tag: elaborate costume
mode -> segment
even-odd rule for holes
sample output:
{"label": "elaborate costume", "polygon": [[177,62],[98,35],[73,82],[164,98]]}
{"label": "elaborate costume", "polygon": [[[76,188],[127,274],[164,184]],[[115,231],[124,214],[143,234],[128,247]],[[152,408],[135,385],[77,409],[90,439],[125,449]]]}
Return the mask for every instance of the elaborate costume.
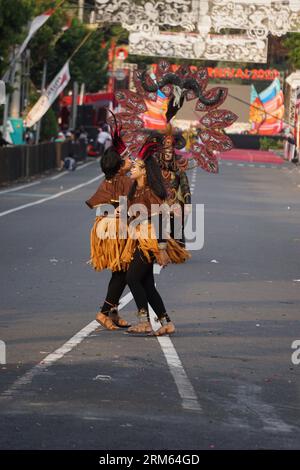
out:
{"label": "elaborate costume", "polygon": [[[114,212],[112,213],[96,217],[91,233],[91,256],[90,261],[95,270],[109,269],[113,272],[109,284],[105,301],[100,311],[96,316],[96,320],[107,329],[114,330],[120,327],[127,327],[130,325],[119,316],[117,308],[120,298],[126,286],[126,281],[120,260],[121,254],[126,244],[126,238],[119,238],[119,221],[118,214]],[[110,204],[112,208],[117,209],[120,196],[127,196],[131,183],[130,178],[126,176],[126,172],[130,169],[131,163],[128,158],[122,158],[120,154],[124,154],[126,149],[118,135],[114,132],[113,137],[114,146],[107,150],[101,160],[101,166],[105,176],[105,181],[102,182],[96,192],[86,203],[91,208],[99,207],[104,204]]]}
{"label": "elaborate costume", "polygon": [[[141,144],[145,139],[145,132],[149,132],[151,120],[149,116],[156,104],[156,119],[152,120],[159,131],[150,134],[153,141],[161,142],[161,150],[155,154],[161,168],[168,194],[167,201],[169,205],[179,204],[181,208],[181,214],[172,214],[172,225],[177,227],[176,218],[181,219],[181,232],[174,235],[184,243],[184,204],[191,204],[191,196],[186,171],[195,166],[199,166],[205,171],[217,173],[218,167],[217,152],[228,150],[232,148],[232,143],[229,137],[223,133],[223,129],[233,123],[237,118],[236,114],[224,109],[217,109],[226,99],[228,91],[225,87],[216,87],[207,91],[208,77],[207,69],[182,65],[175,72],[167,60],[161,60],[158,64],[155,73],[149,73],[144,70],[134,72],[134,81],[136,92],[126,90],[117,91],[116,97],[123,110],[115,116],[123,132],[123,138],[130,152],[136,157]],[[186,142],[182,135],[173,133],[170,122],[182,106],[185,100],[196,100],[195,112],[200,113],[197,131],[191,139],[189,152],[180,151],[185,148]],[[161,114],[157,111],[161,106]]]}
{"label": "elaborate costume", "polygon": [[153,155],[155,144],[145,144],[145,152],[140,153],[142,158],[137,160],[131,171],[131,176],[134,182],[129,194],[129,214],[135,209],[131,215],[131,223],[138,220],[138,224],[129,225],[127,244],[121,256],[123,262],[128,266],[126,279],[135,300],[138,310],[139,323],[127,330],[132,333],[144,333],[152,330],[149,318],[148,303],[150,304],[163,326],[154,334],[160,335],[173,333],[175,328],[168,315],[163,302],[154,284],[153,269],[154,261],[165,266],[168,262],[181,263],[189,258],[189,254],[181,245],[171,238],[164,239],[164,232],[160,233],[165,221],[160,208],[167,196],[159,166]]}
{"label": "elaborate costume", "polygon": [[[127,241],[116,239],[111,240],[111,233],[118,222],[114,216],[96,221],[91,238],[93,266],[97,269],[108,267],[119,276],[113,283],[115,299],[128,282],[143,321],[129,330],[135,333],[151,331],[148,309],[149,302],[161,321],[168,321],[159,329],[157,334],[171,334],[175,329],[166,311],[162,300],[154,285],[153,264],[155,260],[163,266],[171,261],[177,263],[184,262],[189,256],[184,247],[184,237],[183,232],[179,235],[180,244],[172,237],[161,241],[159,233],[155,232],[150,209],[151,204],[159,204],[165,199],[170,207],[176,202],[182,206],[191,202],[188,180],[185,171],[196,165],[209,172],[218,172],[218,164],[216,152],[228,150],[233,147],[230,139],[222,130],[238,118],[231,111],[215,109],[226,100],[227,88],[216,87],[207,91],[208,74],[205,68],[200,69],[181,66],[175,73],[168,62],[161,60],[158,65],[155,76],[143,71],[134,72],[134,80],[137,92],[119,90],[115,97],[126,110],[107,120],[112,128],[116,147],[120,155],[127,149],[135,157],[141,157],[137,162],[131,176],[135,181],[130,191],[130,206],[141,202],[147,210],[142,221],[139,217],[135,238],[129,225]],[[176,154],[176,139],[167,125],[183,104],[184,100],[196,100],[195,112],[206,113],[200,117],[198,130],[191,143],[190,151],[180,155]],[[163,104],[161,138],[153,137],[148,142],[145,131],[152,105],[159,100]],[[110,194],[110,200],[114,203],[110,188],[105,188]],[[181,143],[177,150],[185,146],[181,136]],[[164,178],[157,170],[159,164]],[[176,214],[173,210],[173,223]],[[108,323],[102,323],[106,328]],[[109,301],[106,306],[112,305]]]}

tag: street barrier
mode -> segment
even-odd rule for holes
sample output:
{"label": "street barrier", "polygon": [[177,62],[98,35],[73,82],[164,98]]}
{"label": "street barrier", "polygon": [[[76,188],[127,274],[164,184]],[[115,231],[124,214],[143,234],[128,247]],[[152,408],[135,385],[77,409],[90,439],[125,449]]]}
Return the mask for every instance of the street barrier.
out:
{"label": "street barrier", "polygon": [[0,184],[14,181],[23,178],[27,178],[44,172],[51,169],[60,168],[62,160],[71,155],[76,160],[86,159],[81,145],[77,142],[68,141],[66,142],[49,142],[36,145],[25,145],[11,146],[0,148]]}

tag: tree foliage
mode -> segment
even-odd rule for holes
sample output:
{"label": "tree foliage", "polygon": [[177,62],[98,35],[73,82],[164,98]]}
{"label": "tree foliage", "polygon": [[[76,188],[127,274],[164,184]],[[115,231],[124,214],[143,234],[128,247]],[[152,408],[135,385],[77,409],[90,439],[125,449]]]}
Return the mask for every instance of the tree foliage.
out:
{"label": "tree foliage", "polygon": [[293,70],[298,69],[300,69],[300,33],[289,33],[284,41],[284,46],[287,48],[288,52],[288,60],[290,65]]}
{"label": "tree foliage", "polygon": [[[89,29],[77,19],[77,4],[72,0],[66,0],[40,29],[31,40],[28,47],[31,53],[31,79],[34,86],[38,89],[40,88],[44,59],[48,62],[47,84],[55,76],[87,33]],[[0,0],[0,75],[4,73],[8,66],[10,52],[14,46],[21,44],[28,32],[29,22],[36,16],[59,4],[61,0]],[[102,88],[106,82],[107,78],[106,74],[107,48],[102,47],[104,31],[96,30],[71,62],[70,66],[72,79],[69,86],[71,87],[74,80],[86,84],[86,91],[95,92]],[[62,28],[71,20],[71,27],[65,33]]]}
{"label": "tree foliage", "polygon": [[31,18],[35,2],[32,0],[0,0],[0,77],[4,74],[8,66],[11,51],[14,46],[22,42],[23,34],[25,28]]}

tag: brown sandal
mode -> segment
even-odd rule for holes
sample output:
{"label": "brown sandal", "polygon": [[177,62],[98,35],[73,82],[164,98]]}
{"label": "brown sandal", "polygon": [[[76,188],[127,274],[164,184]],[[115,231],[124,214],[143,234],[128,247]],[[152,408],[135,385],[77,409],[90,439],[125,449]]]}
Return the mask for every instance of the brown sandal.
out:
{"label": "brown sandal", "polygon": [[98,312],[96,316],[96,321],[102,326],[106,329],[112,331],[117,330],[119,329],[110,317],[101,312]]}
{"label": "brown sandal", "polygon": [[164,324],[158,330],[152,333],[156,336],[170,335],[174,333],[175,333],[175,326],[172,322],[168,322]]}
{"label": "brown sandal", "polygon": [[152,332],[152,328],[150,322],[148,321],[144,321],[137,323],[137,324],[130,327],[127,331],[130,333],[138,334],[141,333],[148,333]]}
{"label": "brown sandal", "polygon": [[119,316],[118,312],[119,311],[115,308],[111,310],[109,314],[109,317],[117,327],[122,328],[127,328],[131,326],[127,321]]}

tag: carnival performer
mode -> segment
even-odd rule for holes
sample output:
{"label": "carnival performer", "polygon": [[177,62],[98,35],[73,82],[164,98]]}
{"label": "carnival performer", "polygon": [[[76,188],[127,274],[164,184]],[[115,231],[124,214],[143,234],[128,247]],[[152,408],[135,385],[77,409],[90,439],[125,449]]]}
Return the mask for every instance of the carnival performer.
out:
{"label": "carnival performer", "polygon": [[112,136],[113,146],[106,150],[101,160],[101,167],[106,179],[101,183],[94,195],[85,202],[92,209],[108,204],[112,205],[115,209],[114,213],[106,215],[97,216],[91,231],[91,257],[90,262],[94,269],[98,271],[105,269],[110,269],[112,273],[104,303],[96,316],[96,320],[105,328],[109,330],[116,330],[130,326],[128,322],[119,316],[118,311],[118,304],[122,294],[126,286],[126,274],[122,269],[120,261],[120,255],[126,244],[126,239],[120,239],[119,234],[119,230],[118,209],[120,196],[127,196],[132,183],[130,179],[126,174],[131,169],[131,161],[129,157],[126,153],[126,147],[121,138],[117,129]]}
{"label": "carnival performer", "polygon": [[[140,223],[136,232],[136,238],[131,237],[130,226],[127,244],[121,256],[123,263],[128,264],[126,279],[137,305],[139,322],[128,329],[128,333],[151,333],[158,336],[175,333],[175,326],[168,314],[162,299],[155,286],[153,272],[154,261],[165,267],[169,262],[181,263],[190,257],[187,251],[172,238],[162,238],[165,234],[156,233],[153,218],[162,219],[157,207],[162,205],[167,196],[159,166],[153,154],[157,148],[157,143],[149,142],[144,145],[131,169],[131,176],[133,183],[128,198],[129,213],[134,220],[136,214],[132,213],[133,206],[138,204]],[[150,304],[162,325],[155,333],[152,329],[149,316],[148,303]],[[146,226],[146,234],[142,229]],[[161,228],[161,224],[156,224],[159,228]]]}
{"label": "carnival performer", "polygon": [[182,156],[176,154],[175,149],[185,147],[186,141],[181,134],[173,134],[172,127],[169,123],[164,133],[151,133],[152,138],[161,143],[160,150],[157,154],[157,159],[159,163],[167,193],[167,197],[166,201],[170,207],[171,236],[181,243],[185,247],[185,239],[184,230],[185,218],[188,214],[187,205],[191,205],[191,195],[188,177],[185,171],[188,166],[188,160]]}

